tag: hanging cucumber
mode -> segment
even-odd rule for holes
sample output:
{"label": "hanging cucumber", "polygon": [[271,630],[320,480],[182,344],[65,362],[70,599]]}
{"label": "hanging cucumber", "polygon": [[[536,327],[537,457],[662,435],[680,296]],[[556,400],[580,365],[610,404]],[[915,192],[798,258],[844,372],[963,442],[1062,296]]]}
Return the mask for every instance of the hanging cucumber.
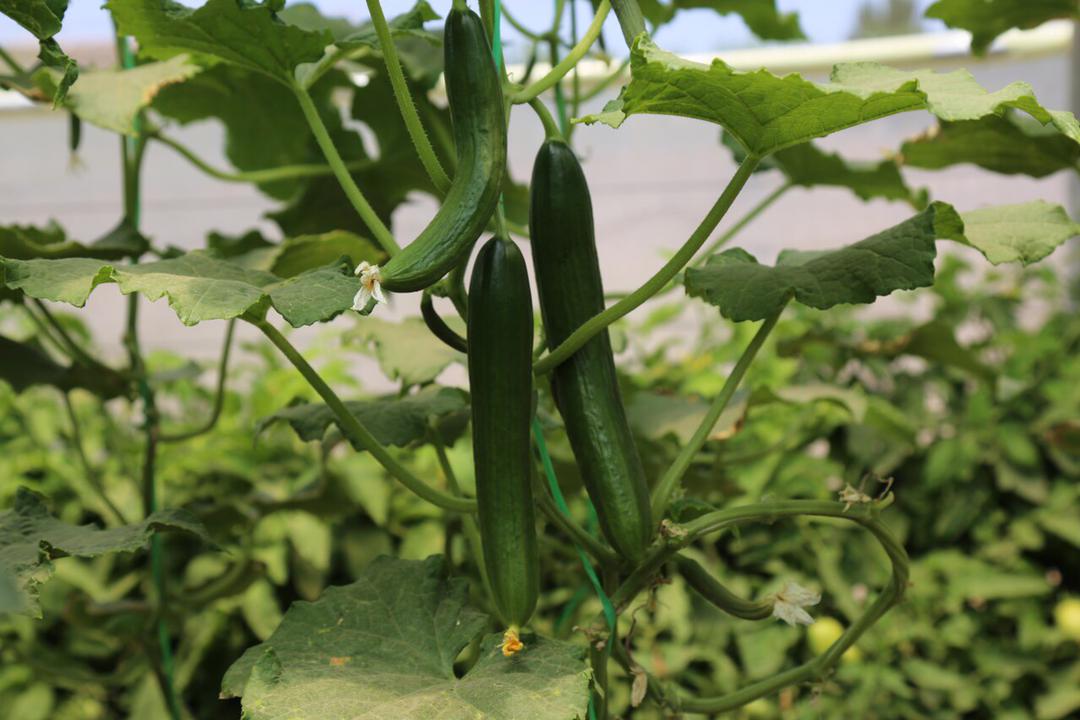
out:
{"label": "hanging cucumber", "polygon": [[503,97],[499,75],[492,58],[492,52],[481,19],[466,7],[458,8],[456,3],[446,19],[444,41],[444,72],[457,157],[456,170],[450,187],[439,210],[419,236],[380,268],[368,268],[362,277],[369,288],[379,282],[386,290],[398,292],[419,291],[433,284],[466,258],[496,209],[505,171],[507,139]]}
{"label": "hanging cucumber", "polygon": [[522,647],[516,631],[530,619],[538,599],[539,565],[531,484],[530,425],[532,414],[532,356],[533,318],[529,284],[524,258],[513,242],[492,238],[478,252],[471,278],[467,318],[468,334],[468,368],[471,396],[474,457],[479,526],[490,587],[498,612],[509,627],[502,650],[509,655]]}
{"label": "hanging cucumber", "polygon": [[[652,521],[645,473],[632,436],[621,399],[609,337],[605,329],[552,372],[553,393],[588,493],[596,508],[604,534],[616,550],[629,559],[639,559],[651,539]],[[555,348],[585,321],[603,310],[603,293],[594,236],[591,202],[585,176],[571,147],[557,139],[544,142],[534,162],[531,191],[530,226],[532,254],[548,348]]]}

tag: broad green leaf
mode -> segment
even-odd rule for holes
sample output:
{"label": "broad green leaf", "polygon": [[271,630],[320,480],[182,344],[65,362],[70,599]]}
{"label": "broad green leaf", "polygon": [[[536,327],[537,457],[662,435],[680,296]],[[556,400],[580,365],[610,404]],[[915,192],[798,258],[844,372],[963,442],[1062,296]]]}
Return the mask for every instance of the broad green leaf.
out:
{"label": "broad green leaf", "polygon": [[[368,161],[352,174],[378,215],[386,222],[390,222],[392,213],[416,191],[431,195],[436,192],[420,161],[399,113],[388,112],[395,104],[392,88],[385,72],[381,70],[381,59],[372,66],[373,73],[364,87],[353,87],[352,119],[365,125],[375,139],[377,153],[369,151],[359,134],[344,127],[336,109],[333,117],[325,118],[336,145],[346,161]],[[309,180],[287,206],[269,215],[287,236],[322,233],[334,229],[349,230],[367,238],[371,236],[334,177],[320,177]],[[450,122],[447,109],[436,106],[418,85],[410,83],[413,101],[444,167],[451,168],[455,160]]]}
{"label": "broad green leaf", "polygon": [[[305,163],[325,164],[325,160],[315,144],[304,116],[290,90],[264,75],[231,65],[217,65],[184,83],[164,88],[153,101],[153,109],[183,125],[213,118],[220,120],[226,129],[225,154],[231,164],[239,170],[248,171]],[[345,81],[342,75],[331,74],[308,90],[326,122],[340,121],[339,115],[330,102],[329,96],[333,89]],[[298,180],[258,185],[261,191],[282,200],[292,197],[302,185]]]}
{"label": "broad green leaf", "polygon": [[1049,255],[1060,245],[1080,233],[1080,224],[1073,221],[1061,206],[1039,200],[1028,203],[991,207],[961,214],[965,229],[966,243],[977,249],[994,265],[1016,261],[1026,266]]}
{"label": "broad green leaf", "polygon": [[[710,403],[697,397],[642,391],[634,394],[627,407],[628,418],[635,432],[641,436],[655,441],[671,435],[681,444],[687,444],[697,430],[709,409]],[[739,391],[711,429],[709,438],[713,440],[723,439],[735,433],[748,408],[748,393]]]}
{"label": "broad green leaf", "polygon": [[660,0],[640,0],[640,6],[643,14],[653,25],[662,25],[672,20],[677,12],[681,10],[698,8],[709,9],[724,15],[734,13],[739,14],[750,30],[758,37],[767,40],[788,40],[801,39],[805,37],[799,25],[798,16],[794,13],[784,13],[777,9],[775,0],[671,0],[667,2]]}
{"label": "broad green leaf", "polygon": [[[464,580],[447,578],[443,558],[434,556],[420,562],[381,557],[366,567],[354,584],[328,588],[317,602],[295,602],[269,640],[248,650],[224,675],[221,696],[242,698],[244,717],[253,720],[428,720],[436,716],[441,720],[567,720],[585,717],[588,700],[588,678],[581,648],[566,643],[527,636],[525,649],[512,658],[505,658],[497,648],[501,635],[482,635],[489,624],[486,616],[466,606],[467,590]],[[455,675],[453,664],[463,647],[480,638],[480,660],[460,678]]]}
{"label": "broad green leaf", "polygon": [[837,250],[811,253],[784,251],[775,267],[762,266],[744,250],[734,249],[712,256],[704,267],[687,269],[685,281],[688,295],[699,297],[718,307],[722,315],[736,321],[764,319],[781,309],[790,298],[820,310],[845,303],[867,303],[901,289],[912,289],[932,284],[936,251],[935,240],[939,238],[960,239],[963,232],[963,223],[950,205],[935,202],[919,215],[869,238]]}
{"label": "broad green leaf", "polygon": [[364,261],[376,264],[382,263],[387,257],[384,251],[371,241],[346,231],[331,231],[317,235],[306,235],[286,239],[279,243],[267,243],[263,246],[232,257],[231,261],[249,268],[269,272],[281,277],[292,277],[332,263],[344,256],[348,257],[354,266]]}
{"label": "broad green leaf", "polygon": [[602,112],[581,119],[587,123],[602,122],[616,128],[632,114],[661,114],[682,116],[718,123],[731,133],[747,151],[762,157],[794,145],[893,114],[925,109],[944,121],[971,120],[1017,108],[1080,143],[1080,127],[1072,113],[1049,111],[1039,105],[1029,84],[1015,82],[992,94],[983,89],[966,70],[941,74],[926,70],[902,71],[872,62],[835,65],[829,83],[813,83],[794,73],[780,78],[765,70],[738,72],[717,58],[710,66],[691,62],[663,50],[643,35],[635,41],[631,56],[632,80]]}
{"label": "broad green leaf", "polygon": [[53,103],[55,108],[62,103],[66,94],[79,75],[78,65],[60,47],[53,37],[61,30],[62,22],[68,6],[68,0],[0,0],[0,14],[6,15],[35,36],[39,42],[39,59],[48,67],[58,70],[60,74],[53,90]]}
{"label": "broad green leaf", "polygon": [[65,523],[49,514],[42,497],[24,488],[18,488],[13,509],[0,513],[0,576],[4,573],[14,578],[22,604],[0,605],[0,613],[22,613],[40,617],[40,609],[37,603],[37,587],[52,575],[52,559],[68,556],[92,557],[111,552],[133,552],[145,546],[154,532],[169,531],[183,531],[206,537],[202,525],[184,510],[174,509],[156,512],[141,523],[103,530],[91,525],[78,526]]}
{"label": "broad green leaf", "polygon": [[142,53],[160,59],[167,59],[182,53],[190,53],[235,65],[266,75],[286,84],[293,83],[293,73],[297,65],[317,61],[333,38],[326,32],[311,32],[280,22],[276,13],[284,6],[284,0],[270,0],[262,5],[240,0],[209,0],[201,7],[190,9],[171,0],[111,0],[105,6],[111,12],[120,32],[137,38]]}
{"label": "broad green leaf", "polygon": [[[368,316],[346,335],[346,342],[356,344],[376,358],[382,371],[388,378],[399,381],[406,386],[424,384],[432,381],[452,363],[464,363],[465,355],[449,347],[433,336],[421,318],[410,318],[398,323],[391,322]],[[455,317],[445,317],[446,322],[455,330],[464,333],[464,324]]]}
{"label": "broad green leaf", "polygon": [[102,237],[88,244],[84,244],[68,239],[64,230],[54,222],[42,227],[12,225],[0,228],[0,257],[16,259],[82,257],[105,259],[118,259],[141,255],[148,248],[148,241],[123,220],[117,227]]}
{"label": "broad green leaf", "polygon": [[[201,68],[190,61],[187,55],[179,55],[168,60],[148,63],[126,70],[99,70],[82,73],[80,82],[67,93],[63,105],[84,121],[113,132],[132,135],[136,133],[135,119],[139,112],[149,105],[160,90],[167,85],[182,82],[198,73]],[[55,95],[63,78],[58,71],[43,69],[34,74],[34,81],[45,93]]]}
{"label": "broad green leaf", "polygon": [[107,399],[124,395],[129,384],[121,375],[103,366],[93,367],[77,364],[67,366],[61,365],[40,349],[28,343],[18,342],[0,335],[0,380],[8,382],[17,393],[35,385],[49,385],[65,391],[77,388],[81,388]]}
{"label": "broad green leaf", "polygon": [[[430,421],[458,420],[457,425],[463,425],[463,415],[469,404],[465,392],[455,388],[429,386],[416,393],[403,397],[396,395],[376,399],[345,402],[347,409],[366,426],[381,444],[403,447],[427,440]],[[289,406],[260,421],[255,434],[261,433],[266,427],[279,422],[287,422],[303,441],[323,440],[328,428],[335,423],[335,415],[324,403],[302,403]]]}
{"label": "broad green leaf", "polygon": [[939,169],[962,163],[970,163],[994,172],[1006,174],[1023,174],[1038,178],[1044,177],[1062,170],[1080,170],[1080,145],[1053,130],[1045,128],[1033,120],[1011,114],[1003,117],[990,116],[977,120],[941,123],[926,133],[903,144],[898,160],[904,165],[930,169]]}
{"label": "broad green leaf", "polygon": [[1056,18],[1080,18],[1080,11],[1075,0],[940,0],[926,10],[925,16],[942,20],[950,27],[969,31],[972,35],[972,51],[977,54],[983,54],[997,36],[1013,28],[1030,29]]}
{"label": "broad green leaf", "polygon": [[849,161],[838,154],[824,152],[812,143],[803,143],[777,152],[766,161],[781,171],[792,184],[804,187],[829,186],[850,189],[859,199],[868,200],[877,198],[904,201],[919,210],[927,205],[927,193],[925,189],[915,190],[906,185],[895,160],[885,159],[876,163]]}
{"label": "broad green leaf", "polygon": [[13,20],[40,40],[51,38],[61,30],[62,21],[68,5],[68,0],[0,0],[0,12]]}
{"label": "broad green leaf", "polygon": [[330,320],[350,307],[360,284],[347,263],[337,263],[284,280],[269,273],[246,269],[227,261],[214,258],[202,252],[193,252],[174,258],[135,265],[112,265],[85,258],[25,261],[0,258],[0,284],[39,299],[58,301],[82,307],[92,290],[101,283],[116,282],[123,294],[138,292],[152,301],[165,297],[182,322],[192,325],[204,320],[227,319],[243,316],[261,317],[271,305],[294,327]]}

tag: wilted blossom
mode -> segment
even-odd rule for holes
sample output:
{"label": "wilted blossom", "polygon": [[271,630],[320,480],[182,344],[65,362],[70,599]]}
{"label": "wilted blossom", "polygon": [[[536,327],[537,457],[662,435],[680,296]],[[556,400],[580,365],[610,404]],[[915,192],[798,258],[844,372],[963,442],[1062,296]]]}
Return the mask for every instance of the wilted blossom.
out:
{"label": "wilted blossom", "polygon": [[793,626],[797,624],[811,625],[814,621],[813,617],[803,608],[818,604],[821,599],[821,595],[804,588],[796,583],[790,581],[785,584],[782,590],[775,595],[772,615],[777,618]]}
{"label": "wilted blossom", "polygon": [[358,311],[363,311],[373,298],[378,303],[385,303],[386,299],[381,287],[381,277],[378,265],[373,265],[366,261],[362,261],[356,268],[354,274],[361,279],[361,287],[354,298],[352,309]]}

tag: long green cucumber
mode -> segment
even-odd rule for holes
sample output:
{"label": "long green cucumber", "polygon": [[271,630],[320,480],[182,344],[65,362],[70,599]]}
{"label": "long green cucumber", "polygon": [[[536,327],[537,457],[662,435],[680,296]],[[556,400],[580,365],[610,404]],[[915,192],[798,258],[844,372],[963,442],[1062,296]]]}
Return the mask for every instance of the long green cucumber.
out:
{"label": "long green cucumber", "polygon": [[505,171],[507,137],[501,83],[481,19],[471,10],[454,8],[450,11],[445,24],[444,47],[444,72],[457,157],[456,170],[449,190],[439,210],[421,233],[381,268],[379,280],[385,289],[397,292],[419,291],[435,283],[467,256],[496,209]]}
{"label": "long green cucumber", "polygon": [[525,260],[513,242],[492,238],[478,252],[471,278],[467,318],[468,332],[468,370],[470,385],[473,429],[473,445],[479,525],[490,588],[499,614],[513,631],[530,619],[538,599],[539,567],[531,480],[530,425],[532,414],[532,353],[533,325],[532,305]]}
{"label": "long green cucumber", "polygon": [[[606,330],[596,336],[552,372],[554,396],[588,492],[596,508],[603,532],[614,548],[625,557],[638,560],[651,540],[652,525],[646,478],[621,399],[609,337]],[[591,200],[584,175],[572,148],[557,139],[544,142],[534,162],[531,191],[530,226],[532,254],[548,348],[555,348],[585,321],[604,309],[603,292],[594,236]]]}
{"label": "long green cucumber", "polygon": [[713,605],[739,618],[750,620],[763,620],[773,615],[773,600],[750,601],[740,597],[730,591],[697,562],[683,555],[676,555],[674,559],[680,574],[689,585]]}

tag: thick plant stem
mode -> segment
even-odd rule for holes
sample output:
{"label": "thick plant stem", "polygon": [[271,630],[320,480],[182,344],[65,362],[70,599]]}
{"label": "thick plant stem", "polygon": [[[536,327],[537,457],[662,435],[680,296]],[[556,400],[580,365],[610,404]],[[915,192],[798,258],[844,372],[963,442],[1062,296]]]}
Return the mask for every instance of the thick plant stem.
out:
{"label": "thick plant stem", "polygon": [[[226,182],[261,184],[313,177],[333,175],[334,171],[329,165],[311,164],[302,164],[282,166],[257,170],[229,172],[214,167],[196,155],[188,148],[177,141],[159,133],[155,133],[149,137],[172,149],[205,174]],[[358,171],[373,166],[374,160],[361,160],[344,163],[349,171]]]}
{"label": "thick plant stem", "polygon": [[355,182],[331,138],[307,90],[295,84],[292,89],[316,141],[333,171],[347,197],[379,245],[391,256],[397,253],[400,249],[389,230],[376,213]]}
{"label": "thick plant stem", "polygon": [[225,388],[228,371],[228,365],[236,321],[234,318],[228,321],[221,355],[218,367],[218,372],[214,403],[210,417],[200,426],[187,431],[171,434],[162,432],[159,437],[159,442],[163,443],[184,441],[192,439],[208,432],[213,429],[220,418],[223,409],[225,396]]}
{"label": "thick plant stem", "polygon": [[[903,548],[876,515],[891,501],[891,497],[871,505],[849,508],[842,503],[805,500],[790,500],[731,508],[704,515],[682,526],[685,533],[682,537],[656,549],[647,565],[653,572],[661,565],[655,560],[669,557],[678,549],[707,534],[750,522],[772,522],[781,518],[808,516],[839,518],[857,523],[873,535],[889,558],[892,568],[891,580],[871,606],[821,655],[799,666],[747,686],[727,695],[701,698],[678,695],[668,691],[653,677],[649,677],[649,692],[656,701],[674,710],[711,715],[731,710],[792,684],[821,679],[860,636],[902,598],[908,582],[909,560]],[[624,603],[629,602],[648,582],[649,575],[635,572],[615,595]],[[615,658],[629,670],[630,661],[623,649],[616,645]]]}
{"label": "thick plant stem", "polygon": [[786,182],[764,198],[703,251],[696,263],[700,265],[711,255],[722,248],[793,187],[792,183]]}
{"label": "thick plant stem", "polygon": [[549,372],[567,359],[597,334],[647,301],[663,289],[679,273],[698,251],[726,213],[760,161],[756,156],[748,156],[742,163],[714,205],[686,242],[661,269],[640,287],[583,324],[558,346],[534,365],[534,371],[538,376]]}
{"label": "thick plant stem", "polygon": [[655,487],[652,497],[652,508],[654,520],[660,523],[673,493],[699,450],[703,447],[720,416],[726,408],[762,345],[775,326],[783,309],[766,319],[740,357],[702,421],[687,444],[682,448],[676,458]]}
{"label": "thick plant stem", "polygon": [[426,172],[440,194],[445,195],[450,185],[450,179],[441,164],[424,129],[411,96],[397,53],[390,29],[381,7],[380,0],[367,0],[367,5],[382,51],[385,64],[395,99],[413,145]]}
{"label": "thick plant stem", "polygon": [[459,512],[476,512],[476,501],[467,498],[456,497],[432,488],[414,475],[394,458],[389,452],[346,407],[337,395],[291,343],[275,328],[265,320],[251,321],[282,353],[321,397],[333,413],[344,436],[367,451],[393,476],[412,492],[431,503],[448,510]]}
{"label": "thick plant stem", "polygon": [[612,0],[612,5],[622,30],[628,48],[632,48],[635,38],[646,30],[644,17],[636,0]]}
{"label": "thick plant stem", "polygon": [[574,69],[578,62],[586,55],[601,33],[603,24],[611,8],[610,0],[603,0],[599,6],[592,22],[581,39],[568,53],[563,59],[559,62],[545,75],[513,95],[511,99],[514,104],[525,104],[545,91],[557,85],[564,76]]}

